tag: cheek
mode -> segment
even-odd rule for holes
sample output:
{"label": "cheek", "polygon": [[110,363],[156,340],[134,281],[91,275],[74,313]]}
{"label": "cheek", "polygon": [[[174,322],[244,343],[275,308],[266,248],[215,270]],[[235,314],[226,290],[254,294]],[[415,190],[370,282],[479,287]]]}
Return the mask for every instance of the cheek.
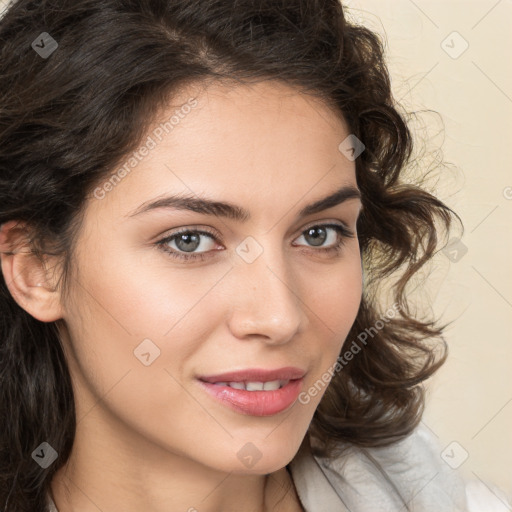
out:
{"label": "cheek", "polygon": [[[67,320],[73,347],[74,356],[71,370],[75,380],[77,391],[76,405],[78,418],[86,417],[89,422],[100,421],[101,407],[95,407],[98,401],[125,424],[149,438],[160,439],[185,439],[198,429],[194,435],[201,436],[201,427],[208,418],[205,412],[181,385],[188,362],[200,344],[215,327],[209,292],[226,272],[221,268],[203,275],[201,279],[192,279],[198,272],[174,271],[149,265],[137,265],[121,255],[115,258],[101,258],[99,252],[97,257],[88,259],[80,269],[79,281],[84,287],[78,287]],[[192,426],[188,419],[193,417],[198,419]]]}
{"label": "cheek", "polygon": [[77,280],[83,285],[78,286],[68,320],[77,360],[82,367],[81,372],[88,380],[87,386],[100,396],[104,393],[127,372],[131,372],[127,379],[138,381],[133,401],[138,395],[146,403],[154,403],[160,396],[168,404],[168,393],[179,392],[176,381],[180,381],[189,369],[190,359],[221,322],[223,310],[216,295],[216,287],[229,270],[229,264],[195,269],[170,265],[159,252],[145,259],[133,256],[134,250],[117,250],[105,243],[84,260]]}
{"label": "cheek", "polygon": [[327,339],[334,337],[341,343],[348,333],[356,317],[362,297],[362,271],[360,258],[358,253],[352,253],[341,259],[339,265],[333,265],[324,269],[316,269],[311,278],[302,278],[303,295],[305,303],[311,310],[316,323],[325,327],[324,335]]}
{"label": "cheek", "polygon": [[[208,295],[229,268],[218,265],[213,267],[193,268],[168,262],[165,254],[157,249],[150,249],[141,256],[137,256],[133,248],[127,247],[122,250],[117,250],[113,247],[104,247],[102,253],[93,259],[89,258],[85,261],[81,280],[87,283],[91,295],[98,299],[93,306],[96,314],[103,318],[118,331],[128,335],[134,343],[137,339],[152,338],[161,341],[169,337],[188,317],[191,311],[204,299],[208,300]],[[187,326],[194,329],[196,324]]]}
{"label": "cheek", "polygon": [[329,374],[333,369],[344,343],[357,316],[362,296],[362,273],[360,257],[358,252],[341,261],[335,270],[331,268],[324,273],[316,273],[316,280],[304,280],[304,294],[306,307],[312,311],[308,314],[312,322],[311,331],[315,333],[315,348],[308,347],[312,360],[316,360],[316,364],[312,367],[310,378],[306,384],[308,388],[314,386],[308,393],[311,404],[317,405],[326,389],[329,378]]}

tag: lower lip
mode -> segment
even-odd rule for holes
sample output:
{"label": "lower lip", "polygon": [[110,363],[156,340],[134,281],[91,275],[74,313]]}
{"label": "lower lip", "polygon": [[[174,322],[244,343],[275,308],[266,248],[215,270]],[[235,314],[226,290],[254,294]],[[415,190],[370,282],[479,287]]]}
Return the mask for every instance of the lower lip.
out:
{"label": "lower lip", "polygon": [[198,380],[206,391],[225,405],[238,412],[249,415],[256,416],[270,416],[281,412],[287,409],[297,400],[301,387],[303,378],[290,380],[288,384],[278,390],[266,391],[251,391],[234,389],[229,386],[218,385]]}

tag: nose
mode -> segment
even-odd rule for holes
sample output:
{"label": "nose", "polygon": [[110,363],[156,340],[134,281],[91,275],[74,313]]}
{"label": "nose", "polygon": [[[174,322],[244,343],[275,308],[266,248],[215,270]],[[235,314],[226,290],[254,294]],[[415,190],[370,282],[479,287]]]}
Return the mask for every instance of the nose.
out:
{"label": "nose", "polygon": [[277,345],[287,343],[306,327],[307,318],[298,280],[293,274],[293,269],[285,262],[282,252],[265,249],[259,257],[251,263],[241,260],[236,262],[235,267],[230,273],[228,286],[232,305],[229,323],[230,329],[234,336],[240,339],[260,337],[268,344]]}

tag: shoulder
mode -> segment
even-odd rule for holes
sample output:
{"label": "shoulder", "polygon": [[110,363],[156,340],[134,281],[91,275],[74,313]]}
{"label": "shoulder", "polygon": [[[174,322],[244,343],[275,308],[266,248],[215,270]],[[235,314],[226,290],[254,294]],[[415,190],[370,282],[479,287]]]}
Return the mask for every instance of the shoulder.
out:
{"label": "shoulder", "polygon": [[441,457],[442,449],[436,437],[421,423],[409,436],[387,447],[373,448],[362,448],[347,444],[340,444],[340,455],[334,458],[326,458],[315,455],[315,444],[304,443],[290,466],[299,494],[312,510],[322,498],[316,489],[321,485],[333,504],[337,500],[338,511],[347,510],[354,512],[369,510],[389,512],[393,511],[436,512],[503,512],[508,512],[509,508],[477,508],[465,482],[459,472],[451,468]]}

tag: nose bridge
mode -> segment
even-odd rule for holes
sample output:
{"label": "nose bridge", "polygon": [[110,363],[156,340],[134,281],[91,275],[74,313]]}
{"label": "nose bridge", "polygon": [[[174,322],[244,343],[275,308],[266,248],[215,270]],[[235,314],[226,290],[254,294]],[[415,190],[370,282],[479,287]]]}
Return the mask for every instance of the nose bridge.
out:
{"label": "nose bridge", "polygon": [[234,335],[241,338],[251,335],[259,335],[267,337],[269,342],[278,343],[284,343],[297,333],[305,319],[299,292],[290,266],[280,244],[271,241],[272,236],[267,236],[264,242],[261,236],[257,241],[250,237],[240,244],[237,250],[238,255],[232,277],[237,283],[233,288],[233,313],[231,317],[230,326]]}

